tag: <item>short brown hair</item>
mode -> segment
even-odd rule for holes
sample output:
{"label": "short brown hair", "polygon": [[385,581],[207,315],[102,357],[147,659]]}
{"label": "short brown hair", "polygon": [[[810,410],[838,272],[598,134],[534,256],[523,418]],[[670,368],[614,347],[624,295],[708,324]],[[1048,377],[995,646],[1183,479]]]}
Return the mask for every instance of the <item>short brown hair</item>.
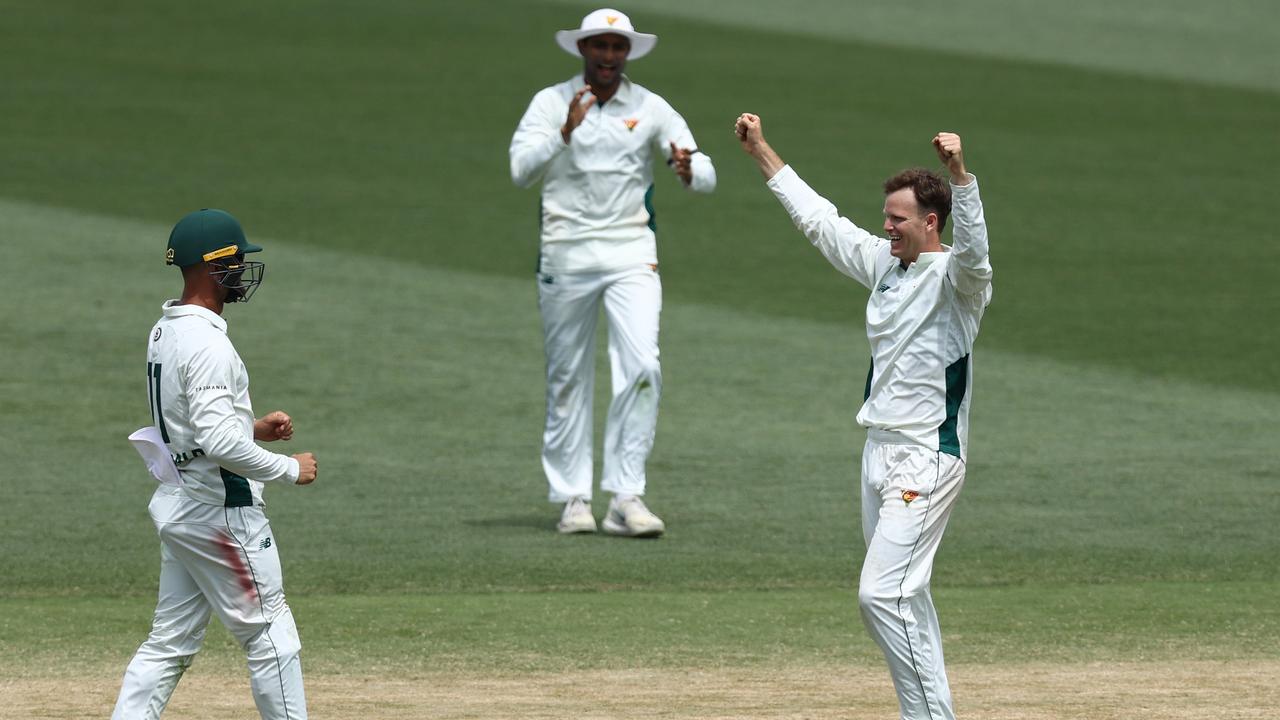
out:
{"label": "short brown hair", "polygon": [[923,211],[936,213],[939,219],[938,231],[940,234],[945,227],[951,208],[951,193],[948,183],[939,175],[927,169],[918,167],[904,170],[884,182],[884,191],[886,196],[904,188],[911,188],[918,205]]}

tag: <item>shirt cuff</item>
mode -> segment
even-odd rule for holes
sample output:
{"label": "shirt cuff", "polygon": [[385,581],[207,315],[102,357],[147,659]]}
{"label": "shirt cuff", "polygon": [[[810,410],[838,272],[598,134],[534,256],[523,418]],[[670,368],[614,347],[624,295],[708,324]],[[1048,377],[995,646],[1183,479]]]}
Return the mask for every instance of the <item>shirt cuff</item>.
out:
{"label": "shirt cuff", "polygon": [[290,483],[295,484],[298,482],[300,474],[300,465],[298,459],[291,457],[286,457],[287,465],[285,476]]}
{"label": "shirt cuff", "polygon": [[695,153],[691,163],[692,175],[691,182],[685,187],[689,190],[701,193],[709,193],[715,190],[717,180],[714,166],[709,157],[699,151]]}
{"label": "shirt cuff", "polygon": [[970,180],[971,181],[963,185],[957,185],[947,180],[953,192],[953,194],[957,192],[964,194],[969,193],[977,189],[977,177],[971,173],[966,173]]}
{"label": "shirt cuff", "polygon": [[791,179],[798,179],[798,176],[788,163],[772,177],[766,181],[767,186],[777,192],[780,190],[785,190],[785,185],[789,183]]}

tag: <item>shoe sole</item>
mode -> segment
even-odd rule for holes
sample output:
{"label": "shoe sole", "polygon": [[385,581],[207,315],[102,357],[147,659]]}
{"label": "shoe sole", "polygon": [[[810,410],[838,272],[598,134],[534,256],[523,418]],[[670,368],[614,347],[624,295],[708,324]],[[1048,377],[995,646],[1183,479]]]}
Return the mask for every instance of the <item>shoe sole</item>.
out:
{"label": "shoe sole", "polygon": [[577,526],[569,526],[557,525],[557,529],[558,533],[566,535],[575,534],[584,534],[595,533],[598,529],[593,525],[589,526],[585,525]]}
{"label": "shoe sole", "polygon": [[652,528],[636,532],[629,529],[623,524],[619,524],[611,521],[611,519],[606,519],[603,523],[603,530],[609,534],[622,537],[643,538],[654,538],[662,536],[665,531],[665,527]]}

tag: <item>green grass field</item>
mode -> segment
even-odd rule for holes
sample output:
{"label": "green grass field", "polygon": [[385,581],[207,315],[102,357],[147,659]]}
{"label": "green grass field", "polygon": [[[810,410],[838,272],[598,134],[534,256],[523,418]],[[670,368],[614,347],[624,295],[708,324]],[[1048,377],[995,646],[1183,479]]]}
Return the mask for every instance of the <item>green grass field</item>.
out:
{"label": "green grass field", "polygon": [[[941,3],[925,3],[918,16],[821,2],[783,17],[761,1],[722,21],[708,1],[625,6],[640,29],[660,34],[659,49],[627,70],[680,109],[720,173],[716,195],[694,196],[663,175],[656,196],[665,296],[662,335],[665,392],[648,496],[671,530],[657,543],[556,535],[538,460],[542,410],[542,355],[534,282],[537,194],[510,185],[505,147],[530,96],[578,69],[549,39],[589,9],[577,3],[223,2],[196,14],[164,2],[46,4],[0,0],[0,226],[9,299],[0,315],[0,680],[20,684],[95,678],[106,700],[76,712],[105,716],[122,668],[148,628],[159,549],[145,511],[151,487],[124,436],[148,420],[141,365],[146,332],[180,280],[160,259],[170,226],[190,208],[226,207],[266,249],[267,279],[252,303],[225,312],[252,377],[256,410],[287,409],[299,427],[290,451],[315,450],[323,466],[316,486],[267,490],[308,670],[318,678],[530,677],[540,673],[857,669],[880,673],[880,657],[858,622],[853,589],[862,555],[856,487],[862,434],[854,423],[868,356],[860,325],[865,292],[829,267],[792,227],[729,132],[739,111],[759,112],[780,154],[854,219],[878,227],[881,179],[904,165],[935,162],[928,140],[940,128],[963,134],[970,168],[982,179],[997,287],[978,345],[969,479],[935,567],[934,592],[958,683],[969,667],[1088,668],[1093,663],[1249,662],[1280,668],[1280,538],[1273,529],[1280,503],[1273,417],[1280,393],[1273,322],[1280,304],[1267,189],[1280,159],[1280,74],[1273,46],[1280,18],[1267,4],[1236,0],[1214,17],[1181,0],[1153,19],[1142,2],[982,3],[951,34],[930,24]],[[219,630],[194,672],[238,678],[239,652]],[[1264,717],[1273,700],[1235,692],[1240,706]],[[721,717],[704,707],[662,717]],[[31,716],[9,704],[0,717]],[[886,676],[876,697],[893,700]]]}

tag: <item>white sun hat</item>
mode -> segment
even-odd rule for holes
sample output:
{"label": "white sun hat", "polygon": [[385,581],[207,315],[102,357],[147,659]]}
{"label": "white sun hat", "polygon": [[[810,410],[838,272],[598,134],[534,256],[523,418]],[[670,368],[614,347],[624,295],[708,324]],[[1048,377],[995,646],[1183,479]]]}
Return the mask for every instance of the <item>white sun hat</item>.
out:
{"label": "white sun hat", "polygon": [[578,41],[587,37],[605,34],[616,34],[629,38],[631,46],[627,59],[637,59],[649,53],[657,43],[656,35],[636,32],[628,16],[614,9],[604,8],[593,11],[584,17],[578,30],[563,30],[556,32],[555,39],[560,47],[575,57],[581,56],[577,46]]}

